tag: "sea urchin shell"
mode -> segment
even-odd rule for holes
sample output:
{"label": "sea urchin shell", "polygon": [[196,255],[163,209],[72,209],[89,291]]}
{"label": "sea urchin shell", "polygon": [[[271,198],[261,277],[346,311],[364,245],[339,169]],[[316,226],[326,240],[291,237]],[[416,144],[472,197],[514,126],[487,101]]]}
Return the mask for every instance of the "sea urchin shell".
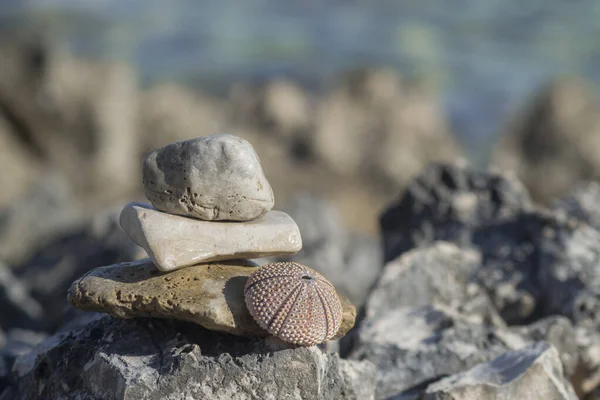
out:
{"label": "sea urchin shell", "polygon": [[301,264],[293,262],[276,262],[262,266],[250,276],[246,283],[244,291],[246,305],[250,313],[262,328],[267,330],[270,334],[290,343],[306,346],[312,346],[328,340],[335,336],[340,326],[342,318],[342,305],[334,287],[327,279],[314,270]]}

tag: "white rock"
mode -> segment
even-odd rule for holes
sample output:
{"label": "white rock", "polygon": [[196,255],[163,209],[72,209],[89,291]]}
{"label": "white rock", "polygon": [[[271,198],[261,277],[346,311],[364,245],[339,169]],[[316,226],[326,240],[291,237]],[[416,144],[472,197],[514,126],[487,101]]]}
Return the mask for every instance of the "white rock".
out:
{"label": "white rock", "polygon": [[249,142],[233,135],[222,134],[201,137],[174,143],[153,151],[143,161],[143,183],[146,196],[156,209],[179,215],[185,215],[205,220],[249,221],[261,217],[274,207],[274,198],[272,189],[262,170],[258,156]]}
{"label": "white rock", "polygon": [[131,239],[145,250],[161,271],[169,271],[199,263],[233,259],[247,259],[290,254],[294,254],[302,248],[302,242],[299,230],[293,219],[284,212],[271,211],[259,219],[246,222],[212,222],[174,215],[155,210],[152,206],[140,203],[130,203],[121,211],[120,222],[121,226]]}
{"label": "white rock", "polygon": [[522,349],[509,352],[489,362],[480,364],[465,372],[445,378],[429,386],[424,396],[424,400],[440,400],[444,399],[479,400],[543,399],[564,400],[576,400],[577,397],[570,384],[564,376],[558,352],[555,348],[544,342],[537,342]]}

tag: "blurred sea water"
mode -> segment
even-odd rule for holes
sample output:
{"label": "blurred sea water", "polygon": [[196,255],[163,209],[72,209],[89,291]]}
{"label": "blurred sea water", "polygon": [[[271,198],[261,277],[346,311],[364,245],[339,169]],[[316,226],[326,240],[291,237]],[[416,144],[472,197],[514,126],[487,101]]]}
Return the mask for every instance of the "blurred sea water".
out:
{"label": "blurred sea water", "polygon": [[139,69],[144,84],[170,79],[177,79],[218,94],[223,93],[233,81],[284,76],[300,81],[309,88],[318,90],[330,82],[340,71],[361,66],[392,66],[408,77],[426,80],[440,91],[452,127],[471,154],[485,154],[509,117],[521,107],[534,90],[555,77],[566,74],[583,75],[596,84],[600,83],[600,2],[593,0],[529,0],[525,2],[516,0],[233,0],[0,0],[0,19],[3,26],[18,25],[42,26],[76,53],[89,57],[123,60],[131,63]]}

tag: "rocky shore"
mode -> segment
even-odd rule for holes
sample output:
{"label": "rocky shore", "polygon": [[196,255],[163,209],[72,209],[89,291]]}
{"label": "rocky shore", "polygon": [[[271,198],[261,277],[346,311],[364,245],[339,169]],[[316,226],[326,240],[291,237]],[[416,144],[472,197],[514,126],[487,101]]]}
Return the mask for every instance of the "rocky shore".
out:
{"label": "rocky shore", "polygon": [[[3,169],[0,229],[0,399],[182,399],[186,398],[297,399],[600,399],[600,279],[600,193],[595,142],[600,138],[598,103],[579,80],[555,82],[535,96],[493,150],[491,169],[477,168],[458,160],[462,153],[443,116],[434,93],[385,69],[351,72],[325,93],[315,95],[287,81],[235,86],[227,99],[216,99],[172,84],[139,90],[134,72],[122,66],[89,63],[57,55],[53,48],[9,43],[0,45],[0,54],[8,61],[0,66],[0,162]],[[289,260],[313,267],[335,287],[342,305],[341,325],[333,340],[306,347],[283,342],[259,327],[244,303],[244,283],[260,265]],[[170,143],[216,133],[231,132],[246,140],[229,144],[246,158],[198,178],[186,166],[209,171],[189,155],[194,146],[157,150]],[[202,159],[211,159],[210,145],[202,146]]]}

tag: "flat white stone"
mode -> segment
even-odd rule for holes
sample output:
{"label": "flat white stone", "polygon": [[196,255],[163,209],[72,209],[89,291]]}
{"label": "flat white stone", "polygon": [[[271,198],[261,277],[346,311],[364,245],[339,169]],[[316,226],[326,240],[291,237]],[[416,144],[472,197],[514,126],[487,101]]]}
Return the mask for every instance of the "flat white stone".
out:
{"label": "flat white stone", "polygon": [[201,263],[234,259],[246,259],[295,254],[302,248],[301,236],[295,221],[286,213],[278,211],[270,211],[259,219],[243,222],[227,222],[205,221],[161,212],[146,204],[138,203],[129,203],[122,211],[120,217],[120,225],[131,239],[143,248],[161,271],[169,271]]}

